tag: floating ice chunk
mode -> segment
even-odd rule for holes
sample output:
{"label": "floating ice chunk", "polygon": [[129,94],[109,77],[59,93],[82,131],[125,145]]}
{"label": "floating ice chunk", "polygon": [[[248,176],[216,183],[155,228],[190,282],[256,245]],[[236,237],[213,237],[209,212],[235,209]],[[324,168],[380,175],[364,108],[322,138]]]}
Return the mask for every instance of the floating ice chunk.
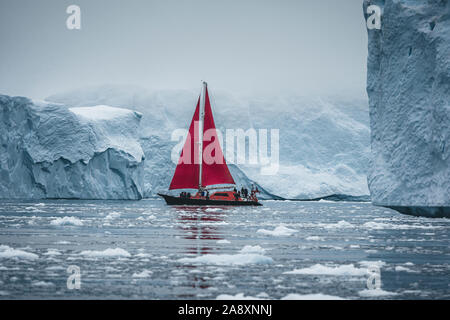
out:
{"label": "floating ice chunk", "polygon": [[356,226],[346,221],[342,220],[338,222],[333,224],[325,224],[323,227],[327,229],[332,229],[349,228],[353,228]]}
{"label": "floating ice chunk", "polygon": [[105,218],[105,220],[112,220],[120,217],[121,214],[118,212],[112,212],[108,214]]}
{"label": "floating ice chunk", "polygon": [[390,296],[397,295],[397,293],[393,292],[385,291],[380,288],[378,289],[366,289],[358,292],[358,294],[362,297],[371,297],[386,296]]}
{"label": "floating ice chunk", "polygon": [[264,254],[266,250],[260,246],[258,245],[255,246],[247,245],[240,250],[241,253],[257,253]]}
{"label": "floating ice chunk", "polygon": [[96,251],[86,250],[81,252],[80,255],[91,257],[130,257],[131,255],[130,253],[123,249],[119,248],[109,248],[102,251]]}
{"label": "floating ice chunk", "polygon": [[225,239],[221,239],[221,240],[216,241],[216,243],[221,244],[227,244],[231,242]]}
{"label": "floating ice chunk", "polygon": [[309,236],[305,238],[306,240],[311,241],[322,241],[323,239],[322,237],[316,236]]}
{"label": "floating ice chunk", "polygon": [[243,254],[242,253],[233,255],[229,254],[209,254],[192,258],[184,258],[177,260],[182,263],[202,264],[225,265],[235,265],[258,264],[269,264],[273,262],[272,258],[263,255],[257,254]]}
{"label": "floating ice chunk", "polygon": [[48,249],[46,253],[42,254],[44,255],[51,256],[60,255],[62,254],[58,251],[60,250],[54,249]]}
{"label": "floating ice chunk", "polygon": [[143,258],[147,258],[152,256],[151,254],[145,253],[139,253],[135,255],[136,257]]}
{"label": "floating ice chunk", "polygon": [[0,245],[0,259],[3,258],[21,258],[26,259],[33,260],[38,258],[38,255],[21,250],[12,248],[6,245]]}
{"label": "floating ice chunk", "polygon": [[291,271],[284,272],[284,274],[295,274],[318,275],[326,275],[347,276],[361,276],[367,274],[367,270],[363,268],[356,268],[353,264],[334,266],[327,266],[319,264],[312,265],[313,266],[301,269],[295,269]]}
{"label": "floating ice chunk", "polygon": [[380,268],[385,266],[386,264],[386,262],[379,260],[375,261],[362,261],[358,262],[360,265],[367,268],[375,266]]}
{"label": "floating ice chunk", "polygon": [[153,272],[150,270],[143,270],[142,272],[138,273],[133,273],[132,277],[135,278],[145,278],[150,277]]}
{"label": "floating ice chunk", "polygon": [[245,296],[244,293],[239,293],[235,295],[221,294],[218,296],[217,296],[216,300],[262,300],[261,298],[250,296]]}
{"label": "floating ice chunk", "polygon": [[343,298],[336,296],[328,295],[320,293],[314,294],[295,294],[291,293],[280,299],[283,300],[344,300]]}
{"label": "floating ice chunk", "polygon": [[46,267],[45,270],[54,271],[62,270],[66,270],[67,269],[62,266],[48,266],[50,267]]}
{"label": "floating ice chunk", "polygon": [[51,221],[50,224],[56,226],[67,225],[82,226],[83,224],[83,222],[79,219],[75,217],[71,217],[67,216],[62,218],[57,218]]}
{"label": "floating ice chunk", "polygon": [[65,245],[71,244],[71,242],[62,240],[61,241],[57,241],[56,244]]}
{"label": "floating ice chunk", "polygon": [[395,269],[395,271],[399,272],[403,271],[404,272],[408,272],[412,273],[417,272],[409,268],[401,266],[396,266]]}
{"label": "floating ice chunk", "polygon": [[36,281],[32,282],[33,287],[34,286],[45,287],[51,287],[55,286],[52,282],[40,281]]}
{"label": "floating ice chunk", "polygon": [[398,230],[415,229],[437,229],[444,228],[441,226],[437,226],[421,224],[404,224],[386,223],[370,221],[363,224],[363,226],[369,229],[377,230],[388,229]]}
{"label": "floating ice chunk", "polygon": [[286,227],[282,225],[281,225],[272,230],[261,229],[257,230],[257,233],[266,234],[264,235],[281,236],[289,236],[297,232],[297,230],[291,229]]}

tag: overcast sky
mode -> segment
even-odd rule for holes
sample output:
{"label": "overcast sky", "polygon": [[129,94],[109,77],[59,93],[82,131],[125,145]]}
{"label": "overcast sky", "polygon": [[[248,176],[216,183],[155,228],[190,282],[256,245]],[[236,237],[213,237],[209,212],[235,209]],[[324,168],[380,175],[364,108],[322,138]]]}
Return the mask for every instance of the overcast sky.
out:
{"label": "overcast sky", "polygon": [[[361,0],[122,0],[0,0],[0,94],[22,95],[40,99],[56,93],[91,85],[112,84],[132,84],[151,89],[184,89],[201,88],[200,80],[207,80],[213,88],[240,93],[257,94],[346,95],[365,96],[367,44],[367,38]],[[71,3],[81,7],[81,30],[68,30],[66,26],[66,9]]]}

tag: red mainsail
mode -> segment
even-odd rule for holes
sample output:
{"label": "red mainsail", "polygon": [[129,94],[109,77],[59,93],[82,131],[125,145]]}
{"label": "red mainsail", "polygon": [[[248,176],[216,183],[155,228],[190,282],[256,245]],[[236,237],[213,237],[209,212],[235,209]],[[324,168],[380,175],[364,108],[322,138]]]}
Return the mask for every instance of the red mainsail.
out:
{"label": "red mainsail", "polygon": [[[203,124],[203,141],[201,186],[204,187],[211,185],[226,184],[235,184],[224,158],[217,135],[207,88],[205,87],[205,106]],[[184,145],[172,180],[169,188],[170,190],[187,188],[198,189],[200,184],[199,180],[200,170],[198,146],[199,138],[200,99],[199,99],[189,128],[189,132]]]}

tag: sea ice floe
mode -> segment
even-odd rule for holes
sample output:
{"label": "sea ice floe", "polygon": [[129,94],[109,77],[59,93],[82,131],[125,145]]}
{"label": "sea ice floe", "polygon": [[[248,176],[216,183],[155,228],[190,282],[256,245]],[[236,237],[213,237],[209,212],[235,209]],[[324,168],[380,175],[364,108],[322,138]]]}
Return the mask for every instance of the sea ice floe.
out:
{"label": "sea ice floe", "polygon": [[360,264],[360,265],[367,268],[375,266],[381,268],[385,266],[386,266],[386,262],[379,260],[375,260],[377,261],[361,261],[357,263]]}
{"label": "sea ice floe", "polygon": [[240,253],[257,253],[264,254],[266,250],[260,246],[259,245],[253,246],[249,245],[245,245],[240,251]]}
{"label": "sea ice floe", "polygon": [[334,266],[328,266],[319,264],[315,264],[315,265],[308,267],[300,269],[295,269],[291,271],[284,272],[284,274],[293,274],[316,275],[326,275],[347,276],[358,276],[367,275],[367,269],[355,267],[353,264]]}
{"label": "sea ice floe", "polygon": [[58,251],[60,250],[54,249],[48,249],[46,253],[42,254],[44,255],[51,256],[60,255],[62,254]]}
{"label": "sea ice floe", "polygon": [[336,223],[332,224],[325,224],[322,226],[326,229],[332,229],[349,228],[354,228],[355,226],[347,221],[341,220]]}
{"label": "sea ice floe", "polygon": [[386,223],[370,221],[363,224],[363,227],[370,229],[376,230],[389,229],[399,230],[414,229],[438,229],[442,228],[442,226],[430,225],[420,224],[422,225],[416,224],[404,224]]}
{"label": "sea ice floe", "polygon": [[120,217],[121,214],[118,212],[114,212],[114,211],[110,213],[105,217],[105,220],[112,220]]}
{"label": "sea ice floe", "polygon": [[244,293],[239,293],[235,295],[221,294],[218,296],[217,296],[216,300],[262,300],[262,298],[250,296],[245,296]]}
{"label": "sea ice floe", "polygon": [[60,240],[62,241],[57,241],[56,244],[63,245],[67,245],[72,243],[68,241]]}
{"label": "sea ice floe", "polygon": [[135,278],[145,278],[150,277],[153,272],[150,270],[144,270],[141,272],[137,273],[133,273],[132,277]]}
{"label": "sea ice floe", "polygon": [[295,294],[291,293],[280,299],[283,300],[344,300],[343,298],[336,296],[328,295],[320,293],[312,294]]}
{"label": "sea ice floe", "polygon": [[216,241],[216,243],[221,244],[227,244],[231,242],[225,239],[221,239],[221,240]]}
{"label": "sea ice floe", "polygon": [[105,258],[112,257],[130,257],[131,255],[130,253],[123,249],[119,248],[110,248],[103,250],[104,251],[87,250],[80,252],[80,256],[81,255],[89,257],[107,257]]}
{"label": "sea ice floe", "polygon": [[225,265],[236,265],[259,264],[269,264],[273,262],[272,258],[259,254],[246,254],[241,253],[237,254],[209,254],[195,257],[191,258],[182,258],[177,261],[183,263],[202,264]]}
{"label": "sea ice floe", "polygon": [[393,292],[385,291],[380,288],[378,289],[366,289],[358,292],[358,294],[362,297],[371,297],[386,296],[390,296],[397,295],[397,293]]}
{"label": "sea ice floe", "polygon": [[317,236],[309,236],[305,238],[306,240],[311,241],[321,241],[325,240],[321,237]]}
{"label": "sea ice floe", "polygon": [[38,254],[31,253],[21,250],[12,248],[6,245],[0,245],[0,259],[3,258],[20,258],[24,259],[33,260],[38,258]]}
{"label": "sea ice floe", "polygon": [[55,285],[51,282],[41,281],[33,281],[32,284],[32,286],[47,287],[52,287]]}
{"label": "sea ice floe", "polygon": [[292,229],[288,228],[283,225],[281,225],[272,230],[261,229],[257,230],[257,233],[274,236],[289,236],[297,232],[297,230]]}
{"label": "sea ice floe", "polygon": [[66,216],[64,217],[59,217],[51,221],[50,224],[54,226],[68,225],[81,226],[83,225],[83,222],[78,218],[70,216]]}
{"label": "sea ice floe", "polygon": [[395,271],[399,272],[403,271],[404,272],[408,272],[412,273],[417,272],[409,268],[401,266],[396,266],[395,269]]}

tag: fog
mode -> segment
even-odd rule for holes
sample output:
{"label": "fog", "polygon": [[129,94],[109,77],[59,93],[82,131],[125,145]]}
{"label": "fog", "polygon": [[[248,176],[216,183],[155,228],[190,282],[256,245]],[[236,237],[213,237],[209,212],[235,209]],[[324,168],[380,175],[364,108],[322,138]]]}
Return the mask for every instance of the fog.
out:
{"label": "fog", "polygon": [[[339,95],[365,97],[367,38],[361,0],[338,1],[334,0],[307,1],[295,0],[163,0],[154,1],[144,0],[121,1],[117,0],[78,0],[64,1],[0,0],[0,94],[21,95],[42,99],[52,94],[86,86],[109,84],[139,85],[150,90],[200,88],[202,80],[206,80],[215,89],[248,94],[280,95],[285,94],[312,95]],[[81,9],[81,30],[69,30],[66,26],[66,7],[76,3]]]}

